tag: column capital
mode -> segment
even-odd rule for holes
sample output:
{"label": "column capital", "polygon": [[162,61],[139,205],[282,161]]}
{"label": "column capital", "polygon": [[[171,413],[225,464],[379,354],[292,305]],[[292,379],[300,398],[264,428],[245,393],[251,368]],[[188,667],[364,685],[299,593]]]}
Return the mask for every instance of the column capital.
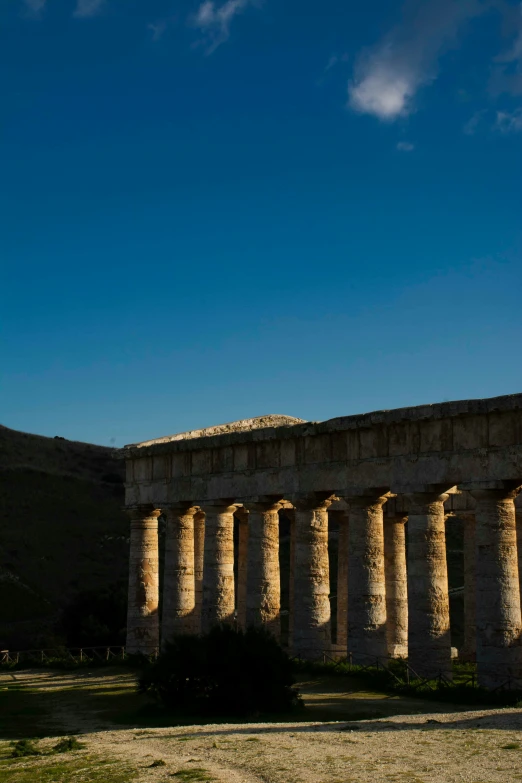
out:
{"label": "column capital", "polygon": [[406,524],[408,520],[408,516],[407,513],[396,513],[395,515],[383,516],[384,524]]}
{"label": "column capital", "polygon": [[472,497],[477,501],[514,500],[519,494],[521,487],[516,485],[514,482],[491,482],[494,484],[504,484],[504,486],[477,486],[469,490]]}
{"label": "column capital", "polygon": [[277,511],[283,507],[283,500],[281,496],[260,496],[244,501],[243,506],[247,512],[254,511],[262,512],[273,511]]}
{"label": "column capital", "polygon": [[198,508],[205,513],[215,512],[216,513],[233,513],[238,509],[238,504],[234,502],[234,499],[214,499],[198,503]]}
{"label": "column capital", "polygon": [[387,501],[390,496],[386,489],[379,488],[372,490],[368,490],[360,493],[348,494],[343,496],[349,506],[349,510],[352,508],[364,508],[373,506],[382,507]]}
{"label": "column capital", "polygon": [[323,492],[313,492],[309,493],[300,493],[290,496],[290,499],[295,509],[299,511],[327,510],[336,497],[333,493]]}
{"label": "column capital", "polygon": [[156,507],[152,504],[141,504],[137,505],[124,507],[125,512],[131,516],[131,523],[138,523],[147,520],[152,521],[156,521],[162,512],[161,509]]}
{"label": "column capital", "polygon": [[162,510],[168,517],[175,516],[184,516],[193,515],[200,511],[200,508],[192,503],[187,501],[188,502],[175,502],[162,505]]}
{"label": "column capital", "polygon": [[427,507],[439,503],[443,505],[450,495],[446,492],[442,492],[439,490],[435,490],[431,491],[424,491],[405,493],[409,504],[409,515],[416,514],[422,514]]}

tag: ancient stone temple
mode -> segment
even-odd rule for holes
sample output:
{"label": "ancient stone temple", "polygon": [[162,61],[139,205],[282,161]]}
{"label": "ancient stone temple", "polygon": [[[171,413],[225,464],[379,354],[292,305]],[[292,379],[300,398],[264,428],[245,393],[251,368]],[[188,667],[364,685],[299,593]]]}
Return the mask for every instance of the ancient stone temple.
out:
{"label": "ancient stone temple", "polygon": [[[127,650],[149,653],[175,633],[204,631],[218,623],[265,626],[279,639],[285,622],[285,642],[295,655],[314,659],[326,651],[363,663],[407,656],[412,669],[421,676],[451,676],[451,645],[445,520],[456,514],[465,519],[464,566],[465,633],[462,656],[476,660],[480,684],[493,688],[522,677],[522,630],[515,498],[522,483],[522,398],[521,394],[490,399],[453,402],[343,417],[313,424],[286,416],[267,416],[130,445],[121,451],[127,463],[126,503],[131,517],[130,561]],[[338,543],[335,644],[331,632],[332,608],[330,592],[329,533],[335,527]],[[158,525],[160,515],[164,526],[164,560],[161,579],[162,609],[159,617],[160,579]],[[288,606],[281,612],[283,592]],[[288,560],[283,570],[283,547]]]}

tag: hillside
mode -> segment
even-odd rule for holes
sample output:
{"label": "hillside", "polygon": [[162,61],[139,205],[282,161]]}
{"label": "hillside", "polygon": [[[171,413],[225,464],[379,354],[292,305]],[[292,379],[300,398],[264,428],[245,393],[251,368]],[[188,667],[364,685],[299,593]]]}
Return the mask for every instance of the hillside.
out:
{"label": "hillside", "polygon": [[56,624],[62,611],[81,593],[121,585],[126,579],[128,544],[128,520],[122,509],[124,503],[123,464],[113,458],[113,450],[104,447],[23,433],[0,426],[0,647],[20,648],[53,644],[61,640]]}

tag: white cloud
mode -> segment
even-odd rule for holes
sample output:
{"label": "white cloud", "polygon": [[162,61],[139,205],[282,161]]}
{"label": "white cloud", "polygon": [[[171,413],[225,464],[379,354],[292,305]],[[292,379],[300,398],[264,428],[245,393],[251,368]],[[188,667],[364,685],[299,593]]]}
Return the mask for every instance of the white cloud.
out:
{"label": "white cloud", "polygon": [[326,73],[336,66],[340,63],[347,62],[348,56],[345,52],[341,55],[333,54],[330,58],[327,64],[324,69],[324,73]]}
{"label": "white cloud", "polygon": [[383,121],[393,121],[414,111],[413,101],[418,89],[436,79],[439,56],[454,42],[461,27],[468,20],[486,10],[488,0],[411,0],[406,5],[403,23],[391,31],[372,49],[361,55],[355,67],[354,75],[349,85],[349,105],[354,111],[372,115]]}
{"label": "white cloud", "polygon": [[464,125],[463,130],[464,134],[469,135],[473,135],[477,132],[478,127],[482,120],[486,110],[477,110],[471,117]]}
{"label": "white cloud", "polygon": [[194,26],[200,29],[204,36],[203,42],[207,47],[207,54],[213,52],[217,47],[228,39],[230,34],[230,28],[233,18],[248,6],[253,4],[253,0],[228,0],[218,7],[213,0],[204,0],[199,7],[197,12],[191,21]]}
{"label": "white cloud", "polygon": [[490,92],[495,96],[507,93],[515,96],[522,95],[522,2],[517,9],[511,7],[505,17],[505,23],[511,34],[512,42],[509,48],[502,52],[495,58],[489,86]]}
{"label": "white cloud", "polygon": [[522,107],[510,112],[497,111],[496,116],[495,128],[503,134],[522,132]]}
{"label": "white cloud", "polygon": [[29,16],[34,17],[38,17],[42,12],[46,4],[46,0],[23,0],[23,3],[25,6]]}
{"label": "white cloud", "polygon": [[151,32],[153,41],[158,41],[162,37],[166,30],[167,26],[167,20],[160,20],[159,22],[153,23],[148,23],[147,27]]}
{"label": "white cloud", "polygon": [[398,142],[396,146],[397,150],[407,152],[413,151],[415,148],[414,144],[404,141],[400,141],[402,142]]}
{"label": "white cloud", "polygon": [[100,10],[105,1],[106,0],[77,0],[76,7],[73,16],[80,18],[88,18],[96,15]]}

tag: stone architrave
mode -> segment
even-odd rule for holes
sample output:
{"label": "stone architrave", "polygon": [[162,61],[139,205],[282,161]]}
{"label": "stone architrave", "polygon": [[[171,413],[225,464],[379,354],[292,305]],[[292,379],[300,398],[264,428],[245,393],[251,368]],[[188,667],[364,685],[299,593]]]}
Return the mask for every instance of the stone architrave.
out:
{"label": "stone architrave", "polygon": [[348,571],[349,549],[349,519],[348,514],[339,512],[338,517],[339,521],[338,536],[338,557],[337,580],[337,628],[336,643],[337,647],[342,647],[347,653],[348,637]]}
{"label": "stone architrave", "polygon": [[329,584],[328,529],[328,510],[331,500],[313,497],[294,500],[295,512],[294,589],[293,636],[293,654],[306,659],[316,659],[325,651],[330,651],[331,643]]}
{"label": "stone architrave", "polygon": [[463,530],[464,534],[463,550],[464,554],[464,636],[462,648],[459,652],[459,659],[465,661],[475,661],[476,657],[476,536],[475,531],[476,525],[474,512],[459,512],[458,516],[463,520],[464,526]]}
{"label": "stone architrave", "polygon": [[201,633],[201,618],[203,590],[204,552],[205,528],[205,513],[199,510],[194,517],[194,564],[195,586],[195,598],[194,621],[193,631],[196,633]]}
{"label": "stone architrave", "polygon": [[406,658],[408,654],[408,600],[406,554],[405,531],[407,517],[404,513],[384,518],[385,583],[386,587],[386,611],[387,615],[386,632],[388,655],[394,658]]}
{"label": "stone architrave", "polygon": [[[476,574],[476,619],[477,635],[476,658],[479,685],[488,688],[507,687],[520,688],[522,675],[522,648],[521,644],[522,624],[517,552],[515,512],[514,499],[517,491],[508,489],[480,489],[470,492],[476,501],[476,539],[477,551]],[[511,682],[516,677],[519,682]]]}
{"label": "stone architrave", "polygon": [[226,502],[222,504],[206,504],[201,506],[205,514],[204,570],[203,581],[202,624],[202,633],[208,632],[212,627],[225,623],[234,624],[235,604],[234,563],[234,543],[233,538],[235,505]]}
{"label": "stone architrave", "polygon": [[165,542],[165,556],[163,586],[162,629],[162,646],[176,635],[194,632],[195,602],[194,518],[198,509],[185,505],[166,506],[164,510],[167,520]]}
{"label": "stone architrave", "polygon": [[248,550],[250,530],[249,523],[249,513],[242,507],[236,510],[235,517],[238,523],[238,558],[236,595],[237,617],[237,623],[240,628],[244,630],[247,626],[247,590]]}
{"label": "stone architrave", "polygon": [[448,679],[452,678],[448,579],[446,554],[444,502],[449,496],[438,491],[409,494],[410,506],[408,525],[408,636],[409,663],[415,673],[424,678],[435,678],[441,675]]}
{"label": "stone architrave", "polygon": [[349,507],[349,552],[348,575],[348,649],[354,663],[367,665],[387,655],[386,638],[386,608],[384,551],[383,506],[387,499],[384,495],[376,494],[366,496],[346,497]]}
{"label": "stone architrave", "polygon": [[131,515],[130,537],[129,578],[126,650],[128,654],[151,654],[158,650],[159,643],[159,619],[158,615],[159,593],[159,568],[158,521],[161,511],[148,504],[126,509]]}
{"label": "stone architrave", "polygon": [[279,640],[281,629],[280,622],[280,603],[281,597],[279,555],[279,510],[281,503],[269,501],[248,504],[249,517],[248,558],[247,575],[246,626],[262,626],[271,632]]}

